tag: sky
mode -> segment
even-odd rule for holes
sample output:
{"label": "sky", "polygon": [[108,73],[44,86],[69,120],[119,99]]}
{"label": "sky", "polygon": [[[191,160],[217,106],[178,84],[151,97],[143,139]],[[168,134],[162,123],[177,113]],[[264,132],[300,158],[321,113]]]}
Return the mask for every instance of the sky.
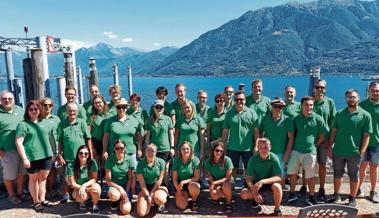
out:
{"label": "sky", "polygon": [[[140,49],[148,51],[155,50],[167,46],[181,47],[189,43],[208,31],[215,29],[227,22],[237,18],[250,10],[256,10],[263,7],[269,7],[284,4],[289,0],[102,0],[64,0],[60,1],[42,0],[1,0],[0,31],[0,37],[15,38],[25,37],[23,27],[28,25],[29,29],[28,37],[43,36],[50,35],[57,38],[61,38],[64,43],[72,45],[76,49],[82,47],[90,47],[102,41],[115,47],[127,47]],[[299,0],[296,2],[309,2],[312,0]]]}

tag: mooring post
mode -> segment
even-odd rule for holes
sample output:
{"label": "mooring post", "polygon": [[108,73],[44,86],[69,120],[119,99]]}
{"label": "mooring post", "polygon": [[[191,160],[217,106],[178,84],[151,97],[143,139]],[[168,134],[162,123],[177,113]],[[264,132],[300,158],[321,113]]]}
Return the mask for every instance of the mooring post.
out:
{"label": "mooring post", "polygon": [[119,77],[118,66],[119,65],[115,64],[113,66],[113,72],[114,84],[118,85],[119,83]]}
{"label": "mooring post", "polygon": [[83,84],[82,77],[82,75],[81,68],[82,67],[78,66],[76,68],[77,73],[78,89],[78,96],[79,104],[83,104],[84,102]]}
{"label": "mooring post", "polygon": [[23,93],[23,88],[22,79],[18,78],[13,80],[15,81],[13,82],[14,86],[14,90],[15,102],[17,105],[22,107],[25,108],[25,105]]}
{"label": "mooring post", "polygon": [[65,104],[67,100],[66,101],[65,95],[66,81],[65,77],[57,77],[58,93],[58,94],[59,105],[61,105]]}
{"label": "mooring post", "polygon": [[33,99],[34,93],[32,85],[32,67],[31,58],[26,58],[24,59],[23,60],[23,66],[24,76],[25,88],[25,92],[26,102],[28,102]]}
{"label": "mooring post", "polygon": [[98,77],[96,63],[96,59],[94,58],[89,58],[89,63],[90,77],[90,81],[89,88],[92,85],[100,86],[98,84]]}
{"label": "mooring post", "polygon": [[40,48],[42,51],[42,66],[43,64],[42,71],[42,77],[44,81],[46,96],[50,96],[50,83],[48,82],[46,82],[49,78],[48,60],[47,53],[47,41],[46,37],[42,36],[38,36],[37,38],[36,36],[37,48]]}
{"label": "mooring post", "polygon": [[6,62],[5,61],[7,74],[8,86],[8,90],[14,93],[14,85],[13,83],[15,78],[14,73],[13,63],[12,52],[11,48],[7,48],[9,49],[4,49],[5,54],[5,58]]}
{"label": "mooring post", "polygon": [[311,68],[310,73],[309,87],[308,94],[309,96],[313,96],[313,91],[315,83],[321,78],[321,71],[320,67],[313,67],[315,68]]}
{"label": "mooring post", "polygon": [[129,97],[131,96],[133,92],[132,81],[132,70],[131,66],[128,66],[128,83],[129,93]]}
{"label": "mooring post", "polygon": [[31,49],[32,71],[32,79],[33,95],[33,99],[41,99],[45,97],[45,83],[44,85],[45,80],[44,73],[43,54],[42,49],[36,48],[35,49]]}
{"label": "mooring post", "polygon": [[75,87],[75,78],[73,64],[72,54],[73,55],[71,52],[65,52],[63,53],[64,57],[64,67],[66,82],[66,86],[69,87]]}

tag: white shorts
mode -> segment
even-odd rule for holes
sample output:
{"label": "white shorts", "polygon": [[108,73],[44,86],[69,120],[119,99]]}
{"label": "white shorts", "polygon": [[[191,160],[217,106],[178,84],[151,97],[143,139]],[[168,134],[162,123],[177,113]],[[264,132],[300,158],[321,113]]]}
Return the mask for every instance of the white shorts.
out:
{"label": "white shorts", "polygon": [[4,180],[14,180],[16,179],[18,175],[23,175],[27,174],[26,170],[23,165],[23,163],[17,151],[6,151],[4,154],[3,159],[2,157],[1,162],[3,170],[3,176]]}
{"label": "white shorts", "polygon": [[305,178],[308,179],[314,177],[315,177],[316,173],[317,155],[318,154],[306,153],[301,153],[294,150],[292,150],[289,158],[288,165],[287,174],[290,175],[298,174],[299,170],[302,169],[301,166],[304,168],[305,172]]}

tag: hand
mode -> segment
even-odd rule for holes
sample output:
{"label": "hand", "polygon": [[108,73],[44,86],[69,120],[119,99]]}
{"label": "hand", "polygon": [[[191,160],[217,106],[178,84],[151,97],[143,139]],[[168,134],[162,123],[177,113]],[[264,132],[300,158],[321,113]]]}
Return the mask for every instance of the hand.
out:
{"label": "hand", "polygon": [[140,159],[141,159],[143,155],[142,150],[139,149],[137,152],[137,158]]}
{"label": "hand", "polygon": [[108,159],[108,152],[103,152],[103,159],[106,160]]}
{"label": "hand", "polygon": [[360,152],[359,154],[360,156],[362,158],[365,152],[361,151]]}
{"label": "hand", "polygon": [[331,158],[332,158],[332,149],[328,149],[327,154],[328,157]]}
{"label": "hand", "polygon": [[264,201],[264,200],[261,194],[258,193],[254,198],[254,199],[258,204],[262,204]]}
{"label": "hand", "polygon": [[259,190],[263,185],[264,184],[260,181],[259,181],[253,185],[255,188],[257,193]]}
{"label": "hand", "polygon": [[122,190],[121,192],[120,190],[121,195],[121,199],[125,201],[129,200],[128,199],[128,196],[126,192],[124,191],[126,190]]}
{"label": "hand", "polygon": [[288,162],[289,157],[289,153],[286,152],[283,156],[283,162],[286,163]]}
{"label": "hand", "polygon": [[183,189],[184,184],[182,180],[178,185],[179,185],[180,189],[180,190],[184,190]]}
{"label": "hand", "polygon": [[31,166],[30,162],[27,158],[23,160],[23,165],[25,169],[29,169]]}
{"label": "hand", "polygon": [[59,155],[58,157],[58,161],[62,166],[66,164],[66,163],[63,157],[61,156],[63,155]]}
{"label": "hand", "polygon": [[87,187],[84,185],[82,185],[79,190],[79,195],[81,198],[85,198],[86,192]]}
{"label": "hand", "polygon": [[172,158],[173,156],[174,158],[175,152],[175,151],[172,147],[170,150]]}
{"label": "hand", "polygon": [[209,185],[209,191],[213,191],[214,189],[214,185],[212,181]]}
{"label": "hand", "polygon": [[150,205],[152,204],[152,197],[149,195],[147,195],[146,198],[147,203]]}
{"label": "hand", "polygon": [[6,153],[2,150],[0,150],[0,158],[3,158],[5,154]]}

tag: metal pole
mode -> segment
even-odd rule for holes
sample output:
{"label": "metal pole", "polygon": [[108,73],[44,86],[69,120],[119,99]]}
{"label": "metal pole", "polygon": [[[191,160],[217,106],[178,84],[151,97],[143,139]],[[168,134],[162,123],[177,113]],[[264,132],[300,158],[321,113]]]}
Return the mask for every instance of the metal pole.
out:
{"label": "metal pole", "polygon": [[75,87],[75,80],[72,56],[72,53],[70,52],[65,52],[64,55],[64,66],[66,82],[66,86],[69,87]]}
{"label": "metal pole", "polygon": [[41,99],[45,97],[44,70],[43,58],[43,54],[42,49],[37,48],[31,50],[32,70],[32,84],[34,95],[33,94],[33,99]]}
{"label": "metal pole", "polygon": [[47,42],[46,37],[40,36],[38,37],[36,37],[37,48],[39,48],[42,50],[42,54],[43,72],[43,79],[45,83],[46,96],[50,96],[51,95],[50,90],[50,84],[48,80],[49,78],[48,60],[47,53]]}
{"label": "metal pole", "polygon": [[11,48],[3,50],[5,51],[6,67],[8,83],[8,90],[12,92],[14,92],[14,84],[13,84],[15,76],[14,75],[13,60],[12,55],[12,51],[13,50],[9,49]]}
{"label": "metal pole", "polygon": [[115,64],[113,66],[113,72],[114,84],[118,85],[119,83],[119,77],[118,66],[119,65]]}
{"label": "metal pole", "polygon": [[78,97],[79,97],[78,99],[80,104],[83,104],[84,102],[83,84],[82,79],[82,74],[80,66],[77,66],[76,69],[77,73],[78,89]]}
{"label": "metal pole", "polygon": [[128,66],[128,81],[129,93],[129,97],[131,96],[133,92],[131,91],[133,90],[132,85],[132,71],[131,66]]}
{"label": "metal pole", "polygon": [[64,90],[65,92],[66,84],[66,79],[63,77],[57,77],[58,93],[58,94],[59,105],[61,105],[65,104],[67,100],[66,101]]}
{"label": "metal pole", "polygon": [[96,59],[94,58],[90,58],[89,61],[90,78],[90,86],[93,85],[99,86],[98,85],[98,79],[96,63]]}
{"label": "metal pole", "polygon": [[34,94],[32,82],[32,67],[31,58],[25,58],[23,61],[23,66],[24,76],[25,86],[26,92],[25,90],[26,96],[26,102],[27,102],[33,99]]}
{"label": "metal pole", "polygon": [[23,86],[22,79],[17,78],[19,79],[14,79],[14,92],[15,100],[16,104],[24,108],[25,105],[23,93]]}
{"label": "metal pole", "polygon": [[319,80],[321,76],[320,73],[321,75],[320,69],[321,71],[320,67],[314,67],[316,68],[312,68],[310,71],[309,89],[308,92],[309,96],[312,96],[313,95],[313,91],[315,83],[316,83],[318,79]]}

